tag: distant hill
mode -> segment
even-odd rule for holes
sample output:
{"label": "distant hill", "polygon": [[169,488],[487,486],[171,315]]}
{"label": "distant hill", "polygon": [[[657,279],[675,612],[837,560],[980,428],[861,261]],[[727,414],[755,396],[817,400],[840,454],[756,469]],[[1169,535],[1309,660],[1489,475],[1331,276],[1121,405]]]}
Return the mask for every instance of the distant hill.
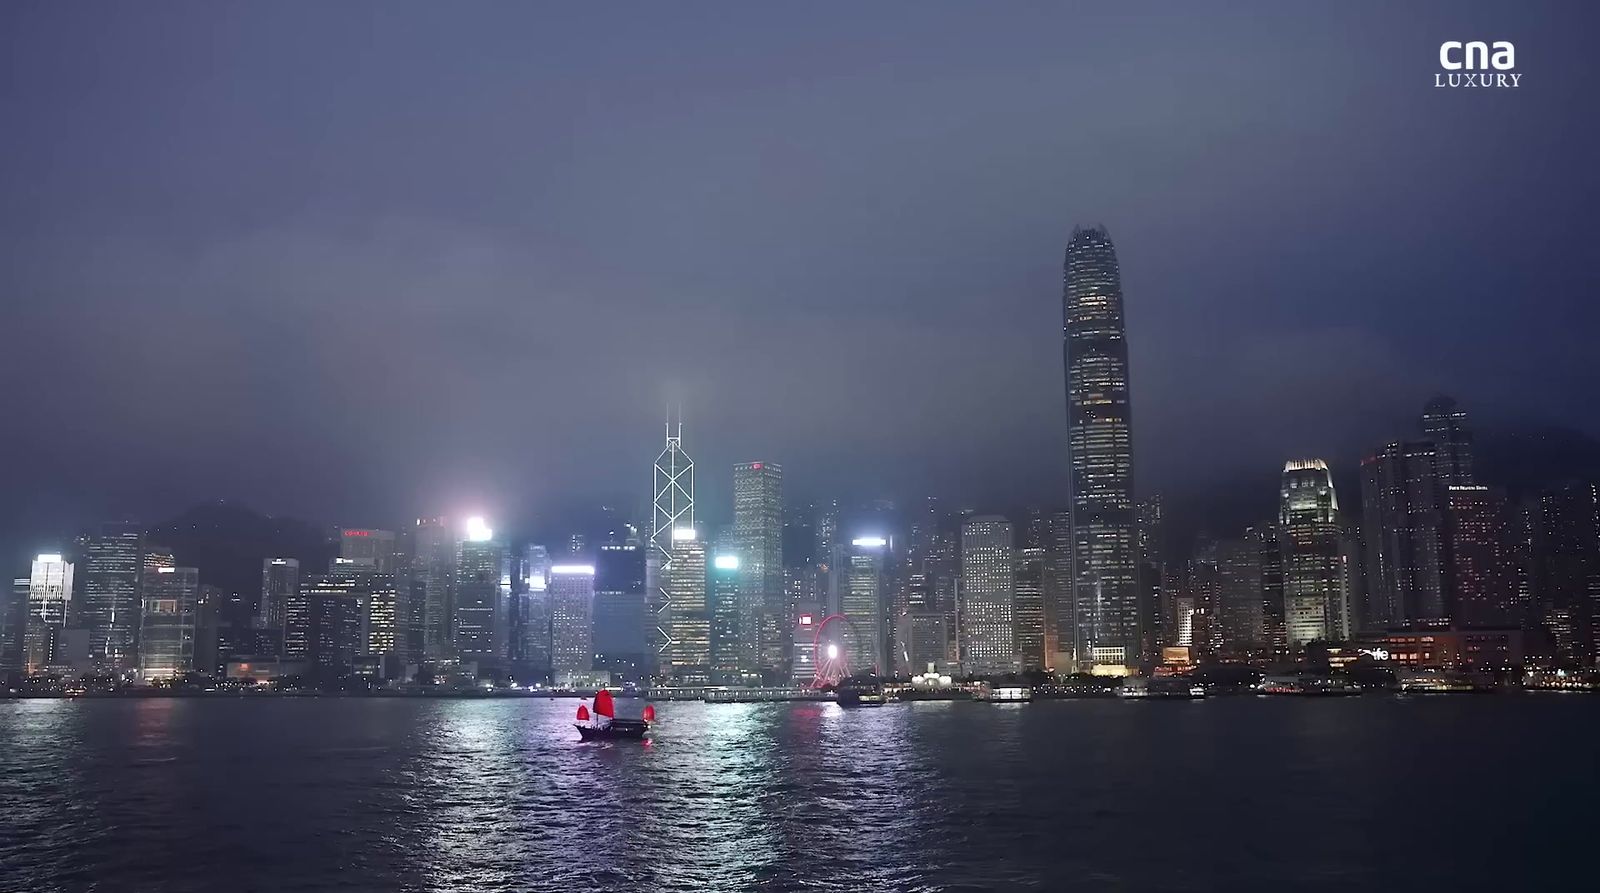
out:
{"label": "distant hill", "polygon": [[223,502],[215,502],[195,506],[167,522],[149,528],[148,534],[153,542],[170,547],[180,565],[199,568],[201,582],[218,586],[229,592],[254,592],[260,589],[262,562],[267,557],[292,557],[300,560],[302,567],[313,571],[326,568],[337,550],[329,530],[318,525],[294,519],[268,517],[245,507]]}

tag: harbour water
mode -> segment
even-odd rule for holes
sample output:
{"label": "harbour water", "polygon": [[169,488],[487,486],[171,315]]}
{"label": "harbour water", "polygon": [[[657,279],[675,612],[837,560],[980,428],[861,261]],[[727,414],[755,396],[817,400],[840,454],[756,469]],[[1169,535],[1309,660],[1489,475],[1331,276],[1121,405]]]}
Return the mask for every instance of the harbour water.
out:
{"label": "harbour water", "polygon": [[1592,818],[1599,789],[1600,697],[1531,695],[1316,699],[1238,697],[1172,702],[1089,700],[1006,704],[922,701],[854,711],[830,703],[664,704],[653,743],[579,743],[570,722],[574,700],[297,699],[156,699],[0,702],[0,891],[181,891],[872,890],[1511,890],[1590,887]]}

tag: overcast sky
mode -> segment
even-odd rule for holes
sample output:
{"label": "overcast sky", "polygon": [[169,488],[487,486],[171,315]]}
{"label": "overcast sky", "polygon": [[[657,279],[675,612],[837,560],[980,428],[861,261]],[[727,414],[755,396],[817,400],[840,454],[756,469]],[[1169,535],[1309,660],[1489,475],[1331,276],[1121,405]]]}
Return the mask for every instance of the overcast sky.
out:
{"label": "overcast sky", "polygon": [[[1060,331],[1061,252],[1073,225],[1105,223],[1119,248],[1128,313],[1139,490],[1198,491],[1206,483],[1274,472],[1289,455],[1321,455],[1352,467],[1360,449],[1409,432],[1426,397],[1447,389],[1486,425],[1554,421],[1595,432],[1598,15],[1585,3],[914,3],[161,3],[0,4],[0,535],[7,555],[82,523],[122,516],[155,520],[197,501],[226,496],[271,513],[364,524],[477,508],[518,525],[580,501],[645,501],[666,400],[682,401],[706,511],[725,518],[731,462],[780,461],[795,497],[943,494],[974,503],[1063,502],[1066,477]],[[1522,86],[1511,91],[1434,89],[1441,40],[1513,40]]]}

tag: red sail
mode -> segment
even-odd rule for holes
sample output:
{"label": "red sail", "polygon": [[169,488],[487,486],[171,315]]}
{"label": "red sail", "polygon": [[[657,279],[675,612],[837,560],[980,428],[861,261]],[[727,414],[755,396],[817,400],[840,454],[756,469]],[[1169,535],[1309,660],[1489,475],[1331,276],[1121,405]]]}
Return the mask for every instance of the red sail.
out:
{"label": "red sail", "polygon": [[586,721],[590,718],[590,713],[588,707],[585,705],[580,703],[577,712],[577,720]]}
{"label": "red sail", "polygon": [[609,691],[602,689],[596,693],[594,701],[594,711],[596,715],[611,718],[615,718],[613,697]]}
{"label": "red sail", "polygon": [[643,710],[642,718],[646,723],[655,721],[655,708],[651,705],[647,704]]}

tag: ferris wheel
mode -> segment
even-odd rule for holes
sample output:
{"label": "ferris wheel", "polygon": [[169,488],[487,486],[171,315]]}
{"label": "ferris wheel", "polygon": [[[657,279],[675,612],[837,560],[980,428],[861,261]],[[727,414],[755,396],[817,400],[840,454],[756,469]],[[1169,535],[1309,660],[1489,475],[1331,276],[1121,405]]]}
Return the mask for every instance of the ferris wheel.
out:
{"label": "ferris wheel", "polygon": [[856,643],[857,635],[853,622],[843,614],[834,614],[827,617],[817,626],[814,638],[815,673],[811,688],[819,689],[834,687],[851,674],[849,656]]}

